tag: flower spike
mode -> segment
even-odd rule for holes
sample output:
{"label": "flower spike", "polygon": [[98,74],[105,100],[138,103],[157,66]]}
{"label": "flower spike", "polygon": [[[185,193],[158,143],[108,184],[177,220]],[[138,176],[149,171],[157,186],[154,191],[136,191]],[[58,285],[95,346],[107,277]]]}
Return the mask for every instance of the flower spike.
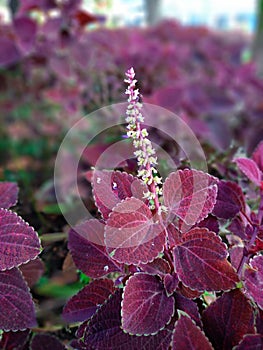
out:
{"label": "flower spike", "polygon": [[141,96],[139,91],[136,87],[137,80],[135,78],[135,72],[133,68],[131,68],[125,73],[127,78],[124,81],[129,84],[125,92],[128,96],[128,100],[129,104],[126,112],[127,132],[127,136],[133,139],[133,144],[136,149],[134,153],[137,159],[137,163],[139,168],[138,172],[138,176],[141,177],[144,182],[148,187],[149,190],[145,193],[145,198],[149,199],[150,209],[160,212],[161,208],[158,197],[161,192],[162,179],[158,176],[158,172],[156,168],[157,164],[157,158],[151,142],[148,138],[148,133],[146,129],[141,126],[145,122],[141,112],[142,108],[142,103],[140,103]]}

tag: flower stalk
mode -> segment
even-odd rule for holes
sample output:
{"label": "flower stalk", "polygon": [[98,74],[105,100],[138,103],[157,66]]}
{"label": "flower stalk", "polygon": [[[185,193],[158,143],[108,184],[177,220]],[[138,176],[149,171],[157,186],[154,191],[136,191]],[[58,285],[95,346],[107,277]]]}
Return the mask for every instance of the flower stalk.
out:
{"label": "flower stalk", "polygon": [[136,150],[134,153],[137,159],[138,169],[138,175],[148,187],[148,191],[144,194],[145,198],[149,200],[150,208],[160,214],[162,209],[163,209],[159,202],[158,196],[162,194],[162,178],[158,176],[158,172],[156,168],[157,164],[157,158],[151,142],[148,138],[148,131],[141,125],[145,122],[141,112],[142,108],[142,104],[140,101],[141,96],[139,91],[136,87],[137,80],[135,79],[135,73],[133,68],[130,68],[125,74],[127,78],[124,81],[129,84],[125,92],[128,96],[128,102],[129,104],[126,112],[127,132],[127,136],[133,140],[133,144]]}

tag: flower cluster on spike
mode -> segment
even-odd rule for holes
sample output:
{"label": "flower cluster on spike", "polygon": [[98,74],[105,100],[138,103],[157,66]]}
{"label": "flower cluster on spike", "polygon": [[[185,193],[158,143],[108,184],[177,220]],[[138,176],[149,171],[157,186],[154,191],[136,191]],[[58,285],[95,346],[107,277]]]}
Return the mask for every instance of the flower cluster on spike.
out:
{"label": "flower cluster on spike", "polygon": [[134,155],[136,156],[139,169],[138,172],[138,176],[141,177],[144,182],[148,187],[149,190],[145,194],[145,198],[149,199],[150,209],[160,211],[162,208],[159,203],[158,195],[162,195],[162,190],[161,186],[162,182],[162,178],[158,176],[158,173],[156,168],[157,162],[157,158],[151,142],[148,138],[148,133],[146,129],[141,126],[145,122],[141,112],[142,108],[142,103],[140,103],[140,95],[139,91],[136,87],[137,80],[134,79],[135,75],[134,69],[130,68],[125,74],[127,78],[124,81],[129,84],[125,92],[128,96],[128,100],[129,104],[126,112],[127,132],[127,136],[133,139],[133,144],[136,149]]}

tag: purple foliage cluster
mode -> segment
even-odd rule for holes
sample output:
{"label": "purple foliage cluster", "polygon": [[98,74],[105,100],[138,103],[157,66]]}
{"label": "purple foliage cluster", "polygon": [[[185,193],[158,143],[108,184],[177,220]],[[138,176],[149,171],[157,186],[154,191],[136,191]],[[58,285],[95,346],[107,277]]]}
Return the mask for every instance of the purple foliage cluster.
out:
{"label": "purple foliage cluster", "polygon": [[[132,191],[133,186],[144,188],[143,182],[123,172],[94,171],[93,183],[94,197],[101,216],[100,220],[88,220],[69,232],[69,248],[76,266],[94,279],[91,283],[69,300],[63,311],[64,318],[69,322],[85,322],[80,325],[74,345],[76,349],[230,349],[244,349],[248,346],[263,347],[262,321],[263,300],[262,295],[263,257],[261,253],[263,249],[262,233],[263,203],[262,174],[263,143],[261,142],[251,158],[239,158],[235,160],[239,167],[255,185],[258,201],[255,210],[250,209],[240,186],[234,182],[220,180],[200,171],[185,169],[170,174],[163,184],[164,203],[169,210],[163,216],[163,224],[158,222],[142,197],[142,191]],[[222,232],[222,227],[227,224],[227,233]],[[255,174],[260,173],[260,180]]]}
{"label": "purple foliage cluster", "polygon": [[[261,142],[253,153],[252,158],[235,158],[238,168],[253,182],[257,201],[253,210],[248,206],[242,189],[237,182],[221,180],[204,172],[186,168],[172,173],[165,179],[162,188],[163,210],[151,205],[151,197],[145,194],[145,188],[151,191],[152,183],[147,176],[144,180],[124,172],[94,170],[92,182],[94,198],[101,218],[89,220],[70,230],[68,246],[76,266],[93,279],[90,283],[68,301],[62,314],[68,322],[83,322],[77,332],[77,338],[72,344],[75,349],[231,349],[244,349],[249,346],[262,347],[263,343],[262,323],[263,243],[263,190],[262,186],[263,142]],[[128,83],[129,98],[128,117],[134,119],[128,132],[136,140],[137,131],[143,133],[140,124],[141,117],[137,105],[139,93],[135,88],[134,73]],[[143,151],[144,142],[137,136]],[[127,76],[134,71],[128,70]],[[138,153],[137,160],[142,156]]]}

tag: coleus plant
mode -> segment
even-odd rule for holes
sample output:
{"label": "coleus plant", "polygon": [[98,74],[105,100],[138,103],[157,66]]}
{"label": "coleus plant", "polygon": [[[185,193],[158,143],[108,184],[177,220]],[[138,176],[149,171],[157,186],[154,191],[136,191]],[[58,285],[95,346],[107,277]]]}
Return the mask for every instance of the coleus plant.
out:
{"label": "coleus plant", "polygon": [[32,285],[36,282],[43,267],[41,262],[37,257],[40,252],[40,241],[36,232],[20,217],[15,213],[8,209],[17,203],[18,189],[16,183],[6,182],[1,182],[0,185],[0,330],[4,332],[2,342],[0,338],[0,345],[1,349],[6,349],[5,345],[10,342],[10,339],[14,337],[10,331],[16,331],[15,339],[19,339],[17,344],[22,344],[22,338],[26,338],[30,328],[36,326],[36,317],[34,304],[28,287]]}
{"label": "coleus plant", "polygon": [[64,319],[68,322],[81,322],[72,345],[76,349],[232,349],[263,348],[263,257],[261,253],[263,246],[263,190],[262,186],[263,142],[256,150],[251,159],[236,159],[238,166],[255,184],[259,202],[255,211],[251,210],[246,203],[241,187],[236,183],[222,180],[201,171],[188,168],[171,173],[163,183],[158,174],[156,156],[147,132],[143,126],[144,120],[140,93],[136,87],[135,73],[132,67],[126,74],[128,86],[127,135],[132,139],[138,164],[138,176],[119,171],[93,170],[93,193],[101,218],[88,220],[70,230],[68,246],[77,267],[92,278],[91,282],[68,301],[63,310]]}

